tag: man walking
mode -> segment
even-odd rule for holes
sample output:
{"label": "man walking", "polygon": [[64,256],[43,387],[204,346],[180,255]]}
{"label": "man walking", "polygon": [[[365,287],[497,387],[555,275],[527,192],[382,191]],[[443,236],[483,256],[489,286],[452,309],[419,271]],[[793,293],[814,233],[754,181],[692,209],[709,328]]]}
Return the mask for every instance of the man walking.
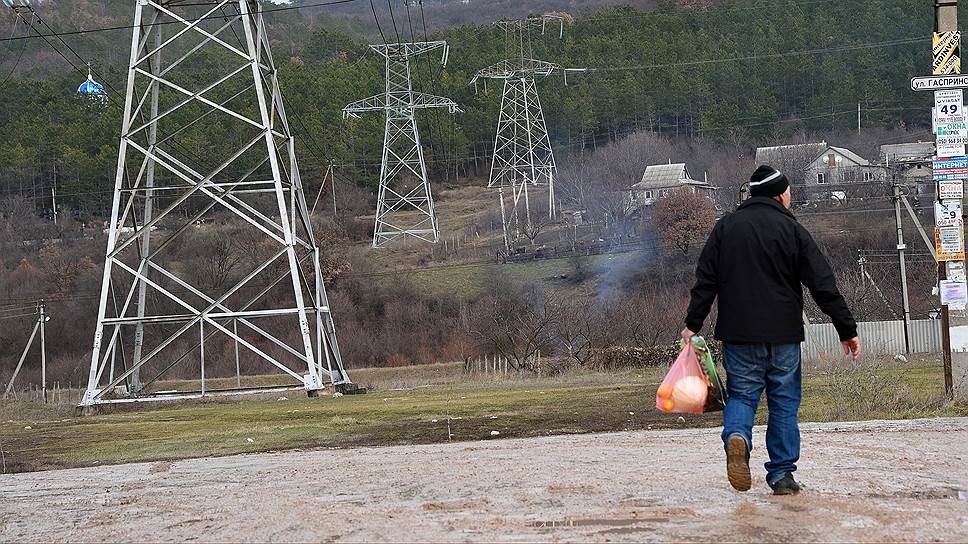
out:
{"label": "man walking", "polygon": [[804,339],[802,285],[806,286],[822,311],[830,316],[839,335],[845,353],[857,360],[861,350],[855,322],[837,286],[833,272],[809,233],[790,212],[791,196],[789,181],[783,173],[768,166],[760,166],[750,178],[750,198],[735,211],[717,222],[706,243],[697,264],[696,277],[682,335],[686,340],[699,332],[717,296],[719,312],[714,336],[724,344],[728,399],[724,414],[723,439],[727,456],[727,473],[730,484],[737,490],[745,491],[751,488],[749,461],[755,412],[765,388],[769,412],[766,442],[770,461],[765,464],[768,484],[777,495],[796,494],[800,489],[793,476],[800,453],[800,439],[797,416],[801,398],[800,344]]}

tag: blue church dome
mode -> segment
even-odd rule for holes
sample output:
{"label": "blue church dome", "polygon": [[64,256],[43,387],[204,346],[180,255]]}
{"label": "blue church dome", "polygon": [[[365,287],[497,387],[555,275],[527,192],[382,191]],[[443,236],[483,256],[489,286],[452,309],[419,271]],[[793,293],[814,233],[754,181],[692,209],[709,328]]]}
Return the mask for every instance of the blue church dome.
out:
{"label": "blue church dome", "polygon": [[96,82],[89,76],[87,80],[85,81],[78,87],[77,92],[78,94],[93,95],[104,95],[105,93],[102,85]]}
{"label": "blue church dome", "polygon": [[77,94],[79,95],[98,98],[103,100],[106,96],[106,93],[102,85],[93,80],[91,73],[90,66],[88,66],[88,78],[77,88]]}

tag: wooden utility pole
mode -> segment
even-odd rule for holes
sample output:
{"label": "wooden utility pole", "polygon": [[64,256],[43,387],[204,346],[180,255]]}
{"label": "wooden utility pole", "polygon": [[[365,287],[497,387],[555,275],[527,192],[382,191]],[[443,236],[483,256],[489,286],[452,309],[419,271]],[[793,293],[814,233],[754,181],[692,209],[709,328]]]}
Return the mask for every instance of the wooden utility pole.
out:
{"label": "wooden utility pole", "polygon": [[[968,325],[968,319],[964,316],[964,312],[959,312],[953,319],[947,305],[943,305],[941,314],[942,322],[942,347],[945,393],[948,398],[953,398],[954,394],[953,369],[956,365],[962,371],[968,367],[968,353],[962,351],[952,352],[951,335],[952,326],[958,327]],[[958,0],[934,0],[935,8],[935,33],[958,31],[957,10]],[[947,280],[947,270],[945,262],[939,262],[938,273],[939,280]],[[964,380],[961,379],[959,396],[966,395]],[[939,201],[941,193],[937,191]]]}

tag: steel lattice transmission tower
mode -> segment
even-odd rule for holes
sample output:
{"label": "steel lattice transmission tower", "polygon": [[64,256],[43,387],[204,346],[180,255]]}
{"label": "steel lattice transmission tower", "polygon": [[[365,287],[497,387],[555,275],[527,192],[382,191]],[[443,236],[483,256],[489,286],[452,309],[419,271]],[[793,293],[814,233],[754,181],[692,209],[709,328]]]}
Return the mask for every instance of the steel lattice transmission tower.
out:
{"label": "steel lattice transmission tower", "polygon": [[[259,372],[274,371],[282,377],[277,387],[301,385],[313,395],[329,384],[343,388],[353,387],[342,365],[335,329],[320,270],[320,251],[315,242],[289,126],[259,2],[255,0],[226,0],[204,3],[169,0],[136,0],[118,161],[103,280],[87,390],[81,405],[241,392],[240,357]],[[185,368],[199,376],[198,388],[160,394],[158,381],[171,375],[169,369],[182,368],[177,377],[185,378]],[[180,252],[198,251],[196,262],[207,269],[185,265]],[[235,375],[235,381],[223,380],[214,392],[211,379]],[[213,231],[208,221],[217,222],[229,231]],[[234,372],[224,369],[233,356]]]}
{"label": "steel lattice transmission tower", "polygon": [[[554,188],[557,167],[535,81],[536,77],[545,77],[557,72],[565,72],[559,64],[534,59],[531,38],[532,32],[538,30],[544,34],[549,24],[558,26],[559,38],[563,35],[564,17],[547,15],[517,20],[505,20],[494,23],[505,31],[506,55],[505,59],[478,72],[470,82],[476,86],[479,79],[485,82],[489,79],[503,80],[503,91],[488,187],[498,187],[504,226],[505,245],[509,248],[510,243],[532,227],[529,187],[547,187],[548,216],[553,219],[556,214]],[[505,210],[505,187],[511,190],[511,209],[509,213]]]}
{"label": "steel lattice transmission tower", "polygon": [[438,49],[442,49],[441,64],[446,66],[449,49],[445,41],[369,45],[372,49],[385,58],[386,92],[351,103],[343,109],[344,117],[357,117],[363,112],[384,111],[386,116],[384,141],[373,242],[373,247],[382,247],[397,238],[409,236],[436,244],[440,236],[431,189],[415,117],[415,110],[446,107],[451,114],[462,111],[451,99],[413,91],[410,58]]}

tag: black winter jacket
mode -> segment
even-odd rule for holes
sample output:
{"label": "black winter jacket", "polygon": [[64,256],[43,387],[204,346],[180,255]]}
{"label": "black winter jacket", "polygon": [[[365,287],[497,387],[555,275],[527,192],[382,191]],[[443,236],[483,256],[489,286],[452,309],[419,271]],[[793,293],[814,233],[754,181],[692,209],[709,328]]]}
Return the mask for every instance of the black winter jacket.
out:
{"label": "black winter jacket", "polygon": [[823,312],[830,316],[842,341],[856,337],[856,324],[837,286],[834,274],[809,233],[782,204],[771,198],[753,197],[744,202],[737,210],[718,221],[703,249],[696,270],[696,283],[692,290],[686,321],[687,328],[696,333],[700,331],[714,300],[718,296],[719,311],[715,334],[718,340],[729,343],[798,343],[804,341],[802,284],[806,286]]}

